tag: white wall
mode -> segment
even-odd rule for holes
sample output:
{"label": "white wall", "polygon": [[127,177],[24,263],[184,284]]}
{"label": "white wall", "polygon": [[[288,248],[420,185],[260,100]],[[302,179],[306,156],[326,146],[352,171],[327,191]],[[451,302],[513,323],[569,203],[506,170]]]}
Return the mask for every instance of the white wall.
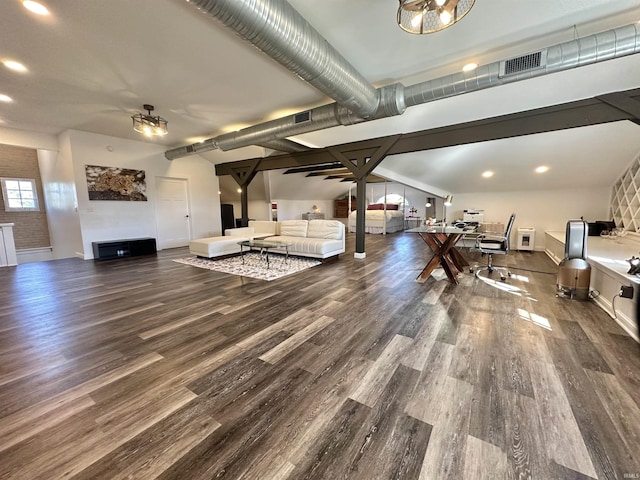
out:
{"label": "white wall", "polygon": [[[218,181],[212,164],[198,155],[194,155],[170,161],[164,157],[165,146],[122,139],[78,131],[68,131],[69,140],[77,193],[84,258],[93,258],[92,242],[125,238],[147,237],[157,237],[155,192],[156,176],[187,179],[189,186],[189,202],[191,210],[191,238],[201,238],[221,233]],[[85,168],[86,164],[93,165],[129,168],[146,171],[147,202],[89,201],[86,181]]]}
{"label": "white wall", "polygon": [[[263,221],[271,220],[270,216],[271,210],[269,205],[270,204],[263,200],[257,200],[253,201],[249,200],[248,205],[248,218],[255,220],[265,220]],[[242,206],[240,201],[226,202],[221,203],[229,203],[233,205],[234,209],[234,215],[236,219],[240,219],[242,216]]]}
{"label": "white wall", "polygon": [[52,135],[27,131],[23,130],[0,127],[0,143],[8,145],[19,146],[27,148],[53,150],[58,150],[58,140],[56,135]]}
{"label": "white wall", "polygon": [[535,250],[544,250],[544,232],[548,230],[565,231],[567,221],[584,217],[586,221],[608,220],[610,189],[605,187],[571,190],[556,190],[486,193],[455,194],[453,201],[453,205],[447,208],[447,220],[462,219],[464,209],[484,209],[484,222],[500,222],[506,225],[511,213],[516,214],[511,240],[513,249],[516,245],[516,235],[518,227],[532,227],[536,229],[535,236]]}
{"label": "white wall", "polygon": [[313,205],[315,205],[319,208],[320,212],[325,214],[325,219],[329,219],[333,218],[333,200],[296,200],[279,199],[275,200],[278,206],[278,220],[298,220],[302,219],[302,214],[307,213],[311,213]]}
{"label": "white wall", "polygon": [[67,258],[75,256],[82,256],[81,227],[77,207],[76,189],[73,168],[70,158],[70,148],[67,135],[60,138],[60,150],[68,153],[66,155],[52,150],[38,150],[38,158],[45,199],[44,203],[46,212],[52,249],[52,257],[56,259]]}

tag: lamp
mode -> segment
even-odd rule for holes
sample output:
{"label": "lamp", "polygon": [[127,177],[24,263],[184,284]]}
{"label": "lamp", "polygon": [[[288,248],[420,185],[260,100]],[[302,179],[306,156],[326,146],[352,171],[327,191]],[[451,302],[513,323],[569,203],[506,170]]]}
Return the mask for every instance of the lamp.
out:
{"label": "lamp", "polygon": [[400,28],[409,33],[416,34],[424,34],[437,32],[446,28],[456,23],[468,13],[474,4],[476,0],[399,0],[399,5],[397,15],[397,22]]}
{"label": "lamp", "polygon": [[134,130],[149,136],[163,136],[168,134],[167,125],[168,121],[159,116],[152,116],[151,113],[154,109],[153,105],[146,104],[142,107],[147,110],[147,114],[141,113],[132,116]]}
{"label": "lamp", "polygon": [[443,224],[446,225],[446,207],[451,206],[452,204],[453,197],[452,195],[448,195],[444,198],[443,207]]}
{"label": "lamp", "polygon": [[427,197],[425,207],[429,208],[430,207],[435,203],[435,199],[432,197]]}

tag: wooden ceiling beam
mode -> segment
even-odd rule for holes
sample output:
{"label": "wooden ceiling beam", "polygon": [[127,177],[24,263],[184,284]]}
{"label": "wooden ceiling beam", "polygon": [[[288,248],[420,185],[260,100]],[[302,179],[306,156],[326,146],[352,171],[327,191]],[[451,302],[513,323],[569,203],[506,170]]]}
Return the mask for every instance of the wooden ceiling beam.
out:
{"label": "wooden ceiling beam", "polygon": [[[375,168],[369,159],[374,158],[379,161],[386,156],[521,136],[626,120],[639,124],[640,104],[640,88],[621,92],[614,92],[596,97],[480,120],[404,134],[377,138],[303,152],[299,152],[271,157],[216,164],[216,175],[230,175],[235,165],[241,170],[253,168],[252,161],[258,161],[255,171],[305,167],[336,162],[336,157],[355,174],[365,175]],[[357,164],[366,160],[366,165]]]}

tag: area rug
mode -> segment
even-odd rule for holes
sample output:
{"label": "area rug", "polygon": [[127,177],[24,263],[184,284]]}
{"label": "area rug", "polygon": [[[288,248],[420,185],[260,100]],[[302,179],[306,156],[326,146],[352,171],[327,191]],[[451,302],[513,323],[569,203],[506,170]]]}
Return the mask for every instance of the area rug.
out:
{"label": "area rug", "polygon": [[285,255],[269,253],[269,266],[268,270],[264,256],[257,252],[244,253],[244,265],[241,257],[237,256],[214,260],[195,256],[173,260],[173,261],[197,267],[226,273],[270,281],[302,271],[321,264],[322,262],[316,259],[290,256],[285,262]]}

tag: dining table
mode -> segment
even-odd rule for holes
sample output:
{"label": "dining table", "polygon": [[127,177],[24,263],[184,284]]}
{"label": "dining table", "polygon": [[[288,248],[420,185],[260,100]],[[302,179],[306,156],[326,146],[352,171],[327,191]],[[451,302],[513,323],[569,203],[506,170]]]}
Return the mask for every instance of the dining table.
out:
{"label": "dining table", "polygon": [[473,237],[477,236],[477,232],[475,228],[440,225],[423,225],[416,228],[405,230],[408,233],[417,233],[429,247],[433,255],[417,277],[415,281],[424,282],[431,275],[436,268],[442,267],[450,282],[457,285],[459,282],[457,277],[469,264],[456,246],[460,239],[464,237]]}

